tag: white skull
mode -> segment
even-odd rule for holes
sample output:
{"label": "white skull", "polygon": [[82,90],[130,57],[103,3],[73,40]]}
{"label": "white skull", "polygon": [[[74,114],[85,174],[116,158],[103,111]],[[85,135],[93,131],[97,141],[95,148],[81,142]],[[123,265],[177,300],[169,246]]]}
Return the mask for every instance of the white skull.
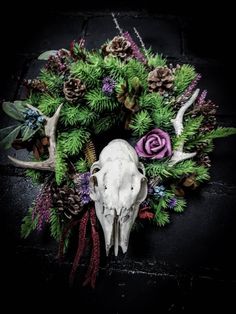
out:
{"label": "white skull", "polygon": [[122,249],[123,253],[127,252],[130,232],[138,213],[140,203],[144,201],[147,195],[147,181],[143,164],[138,161],[138,157],[134,149],[126,140],[117,139],[110,142],[102,151],[99,157],[99,161],[95,162],[91,167],[90,188],[90,197],[95,203],[96,214],[100,222],[103,229],[105,240],[106,250],[107,256],[112,245],[114,245],[114,252],[117,257],[119,245]]}

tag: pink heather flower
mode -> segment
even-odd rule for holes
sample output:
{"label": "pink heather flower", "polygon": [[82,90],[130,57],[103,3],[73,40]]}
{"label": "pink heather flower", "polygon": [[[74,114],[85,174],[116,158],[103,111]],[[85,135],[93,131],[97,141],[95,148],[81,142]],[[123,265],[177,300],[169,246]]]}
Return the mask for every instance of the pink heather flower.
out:
{"label": "pink heather flower", "polygon": [[145,57],[144,56],[137,45],[136,44],[133,40],[129,33],[127,32],[126,31],[123,35],[130,43],[131,44],[132,52],[133,57],[143,63],[147,62],[146,61]]}

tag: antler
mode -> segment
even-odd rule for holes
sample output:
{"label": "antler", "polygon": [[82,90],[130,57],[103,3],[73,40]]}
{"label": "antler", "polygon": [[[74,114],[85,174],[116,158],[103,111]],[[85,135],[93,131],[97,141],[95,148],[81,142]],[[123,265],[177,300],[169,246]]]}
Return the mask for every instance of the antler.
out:
{"label": "antler", "polygon": [[43,170],[55,171],[55,166],[56,144],[56,128],[59,117],[62,104],[57,108],[57,109],[53,116],[52,117],[48,117],[44,115],[36,108],[30,105],[26,105],[30,108],[37,111],[41,114],[42,114],[46,121],[45,128],[45,134],[49,139],[49,157],[46,161],[32,162],[22,161],[17,159],[10,156],[7,157],[16,165],[16,166],[24,168]]}
{"label": "antler", "polygon": [[[198,96],[200,90],[198,88],[193,94],[189,100],[180,108],[175,118],[171,120],[172,123],[174,127],[176,135],[179,136],[182,134],[183,128],[183,118],[184,114],[189,107],[191,106]],[[173,154],[170,160],[169,164],[172,166],[177,163],[184,160],[194,157],[196,154],[196,152],[191,153],[187,153],[183,152],[184,143],[184,139],[179,145],[177,149],[173,151]]]}

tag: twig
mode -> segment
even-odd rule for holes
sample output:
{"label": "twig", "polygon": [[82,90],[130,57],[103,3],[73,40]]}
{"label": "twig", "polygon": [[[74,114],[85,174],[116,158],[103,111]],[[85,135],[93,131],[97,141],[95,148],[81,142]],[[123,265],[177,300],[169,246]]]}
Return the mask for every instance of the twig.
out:
{"label": "twig", "polygon": [[111,14],[116,27],[119,31],[120,35],[124,34],[123,33],[123,32],[118,22],[116,17],[115,16],[113,12]]}

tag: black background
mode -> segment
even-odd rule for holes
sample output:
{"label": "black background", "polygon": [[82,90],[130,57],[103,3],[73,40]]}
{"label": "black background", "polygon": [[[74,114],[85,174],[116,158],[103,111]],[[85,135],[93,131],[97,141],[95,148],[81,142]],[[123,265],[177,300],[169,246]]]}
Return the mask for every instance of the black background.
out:
{"label": "black background", "polygon": [[[181,215],[172,215],[170,225],[160,230],[150,226],[132,234],[129,250],[126,256],[102,258],[102,266],[95,291],[82,287],[81,282],[86,265],[80,268],[74,289],[69,289],[67,280],[71,260],[71,256],[59,267],[54,257],[56,252],[55,244],[48,241],[46,233],[40,236],[36,234],[26,241],[19,240],[19,226],[24,213],[32,201],[37,190],[24,176],[24,172],[11,167],[7,161],[5,152],[1,152],[0,169],[2,173],[0,203],[1,201],[2,261],[2,286],[5,292],[5,299],[10,309],[15,303],[10,300],[16,300],[18,306],[27,310],[46,307],[45,303],[49,298],[54,308],[77,306],[77,311],[94,310],[108,313],[143,312],[147,313],[166,312],[175,313],[182,312],[191,313],[197,310],[213,310],[220,309],[226,312],[235,302],[230,296],[235,289],[235,259],[234,254],[235,226],[235,194],[236,190],[234,173],[235,153],[235,137],[216,141],[216,148],[212,158],[211,182],[189,196],[187,211]],[[89,48],[96,48],[108,37],[112,38],[116,33],[109,11],[121,12],[118,17],[121,26],[132,32],[132,25],[137,27],[147,45],[152,45],[154,49],[167,55],[170,62],[177,63],[189,62],[195,65],[197,70],[203,74],[201,87],[208,89],[210,98],[220,106],[218,116],[219,123],[224,126],[236,126],[235,113],[234,44],[233,27],[234,19],[226,2],[206,8],[206,3],[202,1],[185,5],[167,3],[157,4],[147,3],[138,8],[136,3],[122,2],[117,5],[104,1],[97,4],[80,4],[69,6],[69,2],[49,4],[41,2],[27,5],[19,4],[1,10],[1,71],[0,100],[14,99],[22,96],[21,79],[36,75],[40,65],[35,59],[39,53],[45,50],[65,47],[74,37],[84,35]],[[1,114],[1,125],[6,126],[10,121]],[[32,309],[28,304],[29,300],[35,301]]]}

